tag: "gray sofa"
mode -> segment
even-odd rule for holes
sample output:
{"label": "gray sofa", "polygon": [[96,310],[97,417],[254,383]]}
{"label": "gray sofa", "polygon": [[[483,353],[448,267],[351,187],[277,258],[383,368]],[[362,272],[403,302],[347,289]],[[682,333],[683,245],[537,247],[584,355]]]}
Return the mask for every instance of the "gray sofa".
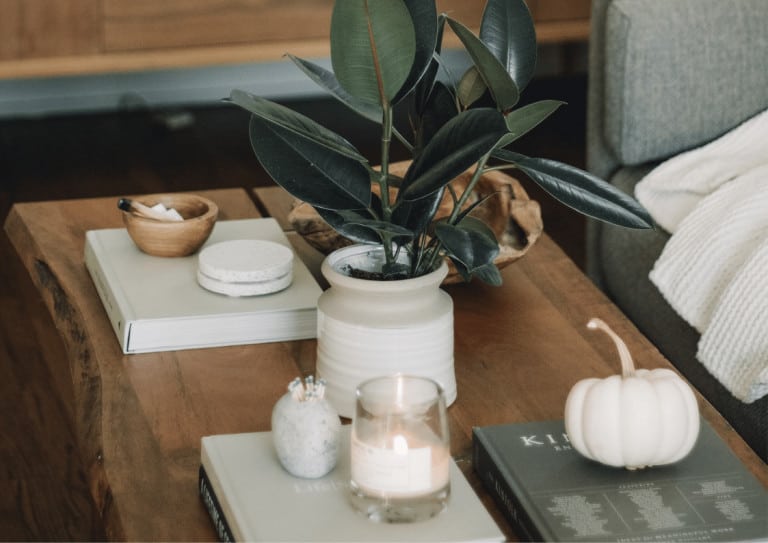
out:
{"label": "gray sofa", "polygon": [[[768,0],[593,0],[589,66],[587,157],[589,170],[631,194],[636,183],[652,168],[665,159],[715,139],[768,106]],[[588,228],[588,274],[696,388],[711,402],[764,460],[768,459],[768,396],[748,405],[734,398],[695,358],[699,335],[673,311],[647,277],[669,236],[659,227],[654,231],[626,230],[594,222]]]}

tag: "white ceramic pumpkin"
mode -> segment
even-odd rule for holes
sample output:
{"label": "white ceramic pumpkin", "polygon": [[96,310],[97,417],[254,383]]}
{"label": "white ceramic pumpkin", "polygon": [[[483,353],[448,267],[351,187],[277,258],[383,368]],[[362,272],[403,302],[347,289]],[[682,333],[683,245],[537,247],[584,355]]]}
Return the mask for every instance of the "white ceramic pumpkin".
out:
{"label": "white ceramic pumpkin", "polygon": [[622,365],[622,374],[603,379],[593,378],[581,380],[574,385],[567,398],[565,409],[565,426],[571,445],[584,456],[607,465],[632,469],[673,463],[683,458],[692,450],[698,436],[700,421],[697,401],[690,386],[673,371],[668,369],[636,370],[626,344],[601,319],[591,319],[587,326],[591,329],[602,329],[616,342]]}

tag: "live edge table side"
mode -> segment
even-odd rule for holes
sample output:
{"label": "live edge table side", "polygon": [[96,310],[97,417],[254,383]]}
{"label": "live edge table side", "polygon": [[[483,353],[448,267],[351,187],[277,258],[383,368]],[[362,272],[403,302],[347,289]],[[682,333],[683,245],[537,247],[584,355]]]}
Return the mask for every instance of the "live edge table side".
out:
{"label": "live edge table side", "polygon": [[[124,356],[83,262],[84,236],[87,230],[122,226],[114,198],[14,204],[4,227],[40,293],[66,346],[74,392],[75,423],[93,497],[110,540],[216,540],[214,530],[197,494],[200,438],[205,435],[269,430],[272,407],[293,377],[313,371],[315,341],[285,342]],[[493,288],[477,282],[447,287],[455,303],[455,357],[459,396],[449,409],[452,454],[507,536],[516,537],[470,468],[472,426],[562,418],[564,401],[571,386],[579,379],[619,372],[614,346],[605,338],[588,331],[584,325],[594,315],[607,321],[627,342],[640,368],[669,367],[668,363],[545,234],[523,259],[503,270],[504,286]],[[259,217],[264,210],[290,231],[286,218],[291,200],[279,188],[265,188],[249,194],[239,188],[200,192],[219,204],[221,220]],[[768,486],[768,469],[708,403],[699,396],[702,413],[764,485]],[[316,274],[321,257],[295,234],[287,232],[299,255]]]}

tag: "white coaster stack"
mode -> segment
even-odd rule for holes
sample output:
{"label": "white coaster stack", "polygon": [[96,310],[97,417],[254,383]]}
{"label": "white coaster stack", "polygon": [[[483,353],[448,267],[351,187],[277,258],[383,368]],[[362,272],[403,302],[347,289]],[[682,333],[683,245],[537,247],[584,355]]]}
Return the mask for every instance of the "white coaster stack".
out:
{"label": "white coaster stack", "polygon": [[201,251],[198,258],[197,280],[202,287],[213,292],[235,297],[261,295],[277,292],[286,288],[291,284],[293,276],[293,251],[281,244],[262,240],[231,240],[210,245]]}

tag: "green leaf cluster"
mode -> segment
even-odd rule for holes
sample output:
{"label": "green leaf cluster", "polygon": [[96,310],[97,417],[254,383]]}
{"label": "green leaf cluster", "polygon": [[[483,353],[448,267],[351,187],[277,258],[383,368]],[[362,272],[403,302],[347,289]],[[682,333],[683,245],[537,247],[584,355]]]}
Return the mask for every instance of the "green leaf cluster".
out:
{"label": "green leaf cluster", "polygon": [[[481,175],[491,169],[518,168],[558,200],[585,215],[630,228],[651,228],[652,221],[645,210],[634,200],[589,173],[556,161],[523,156],[506,148],[556,111],[564,103],[548,99],[520,107],[516,106],[536,67],[536,39],[533,21],[524,0],[486,0],[479,35],[443,13],[438,16],[434,0],[337,0],[332,14],[330,38],[332,71],[296,56],[287,56],[314,82],[359,115],[381,124],[381,164],[376,169],[350,142],[311,119],[281,105],[240,90],[233,90],[229,100],[251,113],[250,139],[255,155],[272,178],[294,196],[313,205],[324,220],[343,235],[358,242],[382,244],[388,261],[383,270],[414,277],[430,272],[442,257],[449,257],[467,280],[474,276],[491,284],[501,284],[501,276],[493,262],[500,248],[489,227],[471,215],[465,205]],[[459,38],[474,64],[456,81],[442,67],[441,52],[443,32],[446,23]],[[395,140],[411,151],[413,160],[402,179],[389,172],[390,147]],[[473,167],[472,180],[460,194],[448,184],[454,177]],[[435,214],[447,191],[455,206],[449,216],[436,222]],[[394,125],[395,111],[401,107],[408,113],[408,132]],[[404,250],[408,254],[408,270],[398,263]],[[389,188],[398,187],[395,199],[391,200]]]}

